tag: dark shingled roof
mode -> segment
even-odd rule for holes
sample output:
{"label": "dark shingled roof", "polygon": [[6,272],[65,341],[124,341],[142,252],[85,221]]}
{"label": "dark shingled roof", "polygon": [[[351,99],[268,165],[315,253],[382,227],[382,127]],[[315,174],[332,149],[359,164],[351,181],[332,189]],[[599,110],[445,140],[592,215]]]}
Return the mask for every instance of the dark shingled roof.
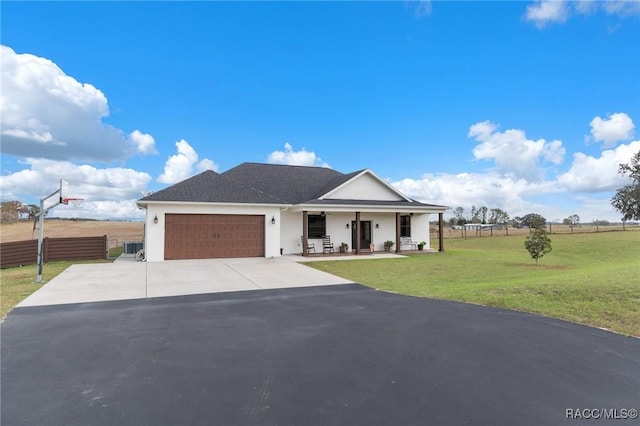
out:
{"label": "dark shingled roof", "polygon": [[169,187],[144,197],[138,201],[143,204],[147,201],[204,202],[266,204],[370,205],[387,206],[443,207],[412,201],[348,200],[327,199],[321,201],[318,198],[360,174],[363,170],[344,174],[328,168],[250,163],[244,163],[221,174],[211,171],[206,171]]}
{"label": "dark shingled roof", "polygon": [[345,175],[329,168],[252,163],[244,163],[223,173],[222,176],[241,182],[253,188],[270,194],[279,199],[284,200],[289,204],[298,204],[318,197],[326,193],[326,188],[332,188],[329,184],[333,182],[342,182]]}
{"label": "dark shingled roof", "polygon": [[213,171],[209,170],[199,174],[159,191],[142,198],[140,202],[149,201],[174,201],[197,202],[215,202],[248,203],[286,204],[286,202],[266,193],[260,191],[225,177]]}

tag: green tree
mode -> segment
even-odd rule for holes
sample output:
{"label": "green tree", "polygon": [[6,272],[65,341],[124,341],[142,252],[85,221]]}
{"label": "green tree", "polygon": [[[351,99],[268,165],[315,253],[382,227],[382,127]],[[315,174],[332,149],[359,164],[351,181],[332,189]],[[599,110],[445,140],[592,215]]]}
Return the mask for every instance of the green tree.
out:
{"label": "green tree", "polygon": [[486,224],[487,222],[487,216],[489,209],[485,206],[481,206],[479,209],[479,215],[481,218],[481,222],[482,224]]}
{"label": "green tree", "polygon": [[480,210],[474,205],[472,205],[471,210],[471,215],[470,222],[473,223],[479,223],[481,222],[480,217]]}
{"label": "green tree", "polygon": [[580,216],[576,214],[574,214],[564,219],[563,222],[564,225],[569,225],[571,229],[572,233],[573,231],[575,226],[577,226],[580,222]]}
{"label": "green tree", "polygon": [[540,258],[541,258],[552,250],[551,242],[543,222],[543,225],[534,227],[531,234],[526,238],[524,243],[525,247],[533,259],[535,259],[537,265]]}
{"label": "green tree", "polygon": [[490,210],[489,223],[494,224],[505,224],[509,222],[509,216],[506,212],[499,208],[494,208]]}
{"label": "green tree", "polygon": [[41,208],[37,205],[31,204],[25,206],[25,211],[27,215],[28,213],[29,219],[33,219],[37,218],[37,216]]}
{"label": "green tree", "polygon": [[464,208],[462,207],[456,207],[453,212],[455,216],[455,225],[461,226],[467,223],[466,217],[465,219],[464,216]]}
{"label": "green tree", "polygon": [[521,226],[527,226],[531,228],[536,228],[541,227],[543,228],[546,224],[546,218],[538,214],[534,213],[529,213],[520,219]]}
{"label": "green tree", "polygon": [[618,172],[623,175],[629,175],[632,182],[618,189],[611,201],[612,206],[623,215],[622,220],[640,220],[640,150],[632,158],[628,164],[620,164]]}

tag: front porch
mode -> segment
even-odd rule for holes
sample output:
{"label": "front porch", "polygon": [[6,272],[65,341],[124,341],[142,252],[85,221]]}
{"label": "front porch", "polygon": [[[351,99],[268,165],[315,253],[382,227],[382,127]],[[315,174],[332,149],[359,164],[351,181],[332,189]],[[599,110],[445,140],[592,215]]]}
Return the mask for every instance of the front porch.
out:
{"label": "front porch", "polygon": [[[314,257],[330,255],[341,257],[367,255],[382,253],[420,253],[433,251],[431,247],[430,225],[429,220],[430,214],[438,213],[438,251],[444,251],[444,242],[443,235],[444,221],[442,212],[406,211],[381,211],[377,209],[365,212],[355,211],[347,212],[343,208],[339,210],[315,211],[301,210],[302,234],[299,239],[301,243],[300,252],[303,257]],[[325,237],[330,237],[333,250],[325,249],[323,242]],[[417,245],[424,243],[424,250],[418,250]],[[387,244],[391,244],[390,250],[386,250]],[[346,246],[346,252],[343,252],[342,245]]]}

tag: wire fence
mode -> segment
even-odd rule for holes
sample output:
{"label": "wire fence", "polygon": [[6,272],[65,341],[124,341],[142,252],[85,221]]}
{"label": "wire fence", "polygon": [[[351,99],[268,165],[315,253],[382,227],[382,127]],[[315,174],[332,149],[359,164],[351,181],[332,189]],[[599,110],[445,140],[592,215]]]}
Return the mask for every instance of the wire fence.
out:
{"label": "wire fence", "polygon": [[[444,238],[450,239],[491,237],[504,236],[525,236],[530,235],[531,229],[527,227],[517,228],[508,226],[480,227],[482,226],[468,227],[464,227],[444,227]],[[568,234],[591,233],[618,231],[640,231],[640,224],[579,224],[574,226],[561,224],[555,224],[551,223],[546,225],[546,230],[551,234]],[[439,238],[438,227],[431,226],[431,238],[435,239]]]}
{"label": "wire fence", "polygon": [[124,235],[109,236],[107,243],[109,259],[113,259],[119,257],[122,255],[126,256],[135,257],[135,255],[143,246],[144,236],[141,234],[130,234]]}

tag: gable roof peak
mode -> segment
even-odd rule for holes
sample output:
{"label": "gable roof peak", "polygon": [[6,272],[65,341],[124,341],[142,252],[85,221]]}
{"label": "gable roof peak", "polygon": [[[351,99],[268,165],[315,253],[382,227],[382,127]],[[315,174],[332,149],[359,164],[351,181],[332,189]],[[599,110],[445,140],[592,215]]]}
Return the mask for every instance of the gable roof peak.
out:
{"label": "gable roof peak", "polygon": [[365,175],[369,175],[376,181],[392,193],[408,202],[412,202],[415,201],[408,197],[390,184],[385,180],[381,178],[372,171],[367,168],[343,176],[342,181],[336,181],[334,185],[326,190],[318,199],[330,199],[336,192]]}
{"label": "gable roof peak", "polygon": [[319,169],[335,170],[329,167],[319,166],[297,165],[284,164],[272,163],[248,162],[244,162],[229,170],[232,170],[239,167],[246,166],[272,167],[293,168]]}

